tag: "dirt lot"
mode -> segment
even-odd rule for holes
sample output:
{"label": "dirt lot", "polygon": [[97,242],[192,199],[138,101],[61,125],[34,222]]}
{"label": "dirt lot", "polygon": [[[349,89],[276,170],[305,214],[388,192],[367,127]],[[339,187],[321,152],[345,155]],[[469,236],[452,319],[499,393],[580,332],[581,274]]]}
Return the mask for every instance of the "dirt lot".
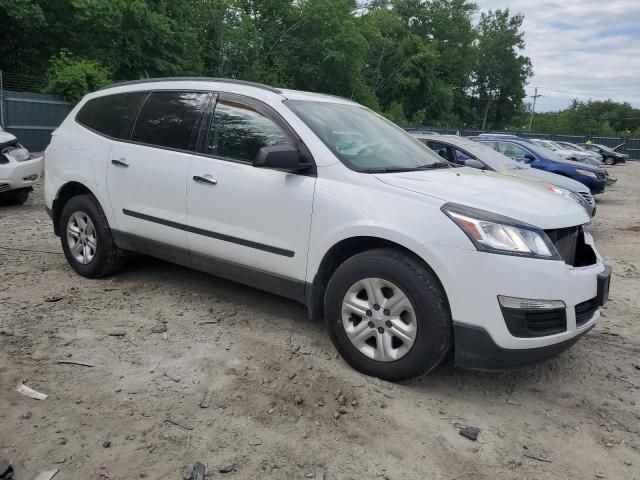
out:
{"label": "dirt lot", "polygon": [[[44,209],[41,189],[24,206],[0,209],[0,459],[20,461],[31,472],[60,469],[56,479],[181,479],[185,468],[200,460],[214,478],[258,479],[451,479],[580,478],[640,479],[640,162],[609,169],[620,181],[600,197],[593,231],[600,251],[615,267],[611,299],[598,326],[571,350],[542,365],[510,373],[493,374],[464,371],[445,365],[415,385],[393,385],[355,373],[338,357],[322,327],[307,320],[304,308],[291,301],[149,258],[133,258],[118,276],[94,281],[78,277],[67,265]],[[42,401],[29,399],[14,390],[22,382],[50,396]],[[459,435],[460,425],[473,425],[482,429],[476,443]],[[234,464],[232,473],[219,473],[221,464]],[[93,367],[58,362],[83,362]]]}

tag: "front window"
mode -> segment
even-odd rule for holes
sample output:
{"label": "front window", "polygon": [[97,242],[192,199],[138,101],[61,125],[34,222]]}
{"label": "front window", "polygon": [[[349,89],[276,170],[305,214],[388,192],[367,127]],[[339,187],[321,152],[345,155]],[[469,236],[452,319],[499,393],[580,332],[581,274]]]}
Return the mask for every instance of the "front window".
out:
{"label": "front window", "polygon": [[323,142],[346,166],[357,171],[371,173],[379,173],[425,169],[448,168],[449,164],[419,141],[389,121],[362,106],[323,102],[307,101],[287,101],[287,105]]}

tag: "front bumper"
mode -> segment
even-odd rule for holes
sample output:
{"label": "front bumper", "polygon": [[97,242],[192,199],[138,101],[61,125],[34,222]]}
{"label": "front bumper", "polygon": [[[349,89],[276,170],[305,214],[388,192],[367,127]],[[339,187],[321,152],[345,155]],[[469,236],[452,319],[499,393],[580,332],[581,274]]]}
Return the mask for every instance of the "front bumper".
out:
{"label": "front bumper", "polygon": [[490,371],[516,369],[544,361],[557,355],[571,347],[585,334],[592,328],[593,324],[588,328],[570,339],[557,343],[541,347],[528,349],[506,349],[497,345],[486,330],[480,327],[457,323],[454,323],[455,353],[455,365],[461,368]]}
{"label": "front bumper", "polygon": [[580,176],[584,179],[590,179],[588,180],[580,181],[590,189],[591,194],[594,195],[602,193],[605,191],[605,187],[607,182],[606,179],[595,179],[590,177]]}
{"label": "front bumper", "polygon": [[20,162],[11,162],[4,164],[0,164],[0,192],[13,190],[31,187],[41,178],[43,170],[43,156],[39,156]]}
{"label": "front bumper", "polygon": [[[557,351],[567,348],[594,325],[600,317],[600,312],[597,308],[576,320],[576,307],[598,297],[598,276],[609,272],[594,248],[592,239],[589,234],[584,241],[594,250],[597,260],[595,264],[584,267],[573,267],[562,261],[537,259],[480,252],[473,249],[458,248],[436,244],[428,244],[429,254],[424,257],[432,266],[441,280],[449,302],[455,332],[462,332],[460,337],[455,336],[455,346],[461,365],[471,366],[468,360],[476,355],[472,346],[477,343],[479,353],[484,350],[503,351],[505,357],[522,354],[523,359],[543,359]],[[513,336],[509,330],[498,300],[499,295],[525,299],[560,300],[565,304],[566,327],[558,333],[534,337]],[[519,362],[505,359],[501,368],[511,368]],[[496,353],[492,358],[496,364],[503,357]],[[531,352],[541,349],[539,355]],[[473,368],[490,368],[482,365]],[[490,358],[483,354],[478,358]]]}

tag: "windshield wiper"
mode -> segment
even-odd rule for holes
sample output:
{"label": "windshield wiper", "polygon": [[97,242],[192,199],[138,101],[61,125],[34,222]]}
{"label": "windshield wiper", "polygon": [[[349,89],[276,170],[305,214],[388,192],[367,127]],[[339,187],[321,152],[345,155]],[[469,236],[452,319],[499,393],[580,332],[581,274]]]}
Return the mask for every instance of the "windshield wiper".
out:
{"label": "windshield wiper", "polygon": [[417,167],[387,167],[376,169],[370,169],[362,170],[362,172],[367,173],[393,173],[408,172],[424,170],[429,170],[445,168],[449,168],[451,167],[448,163],[444,162],[438,162],[438,163],[422,165]]}

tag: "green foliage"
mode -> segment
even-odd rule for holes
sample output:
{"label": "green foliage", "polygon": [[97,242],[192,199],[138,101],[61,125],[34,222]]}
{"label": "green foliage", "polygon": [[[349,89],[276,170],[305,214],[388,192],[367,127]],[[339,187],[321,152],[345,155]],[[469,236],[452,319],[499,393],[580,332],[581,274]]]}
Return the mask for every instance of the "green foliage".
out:
{"label": "green foliage", "polygon": [[[50,89],[74,98],[92,85],[91,78],[112,77],[115,81],[160,76],[200,75],[246,79],[279,86],[329,93],[352,98],[401,123],[441,125],[454,124],[479,125],[486,111],[492,129],[508,124],[522,112],[523,87],[530,73],[529,60],[522,55],[522,16],[510,16],[507,10],[482,14],[479,25],[474,25],[478,7],[470,0],[325,0],[0,0],[0,70],[49,76]],[[73,52],[75,56],[58,53],[66,51]]]}
{"label": "green foliage", "polygon": [[618,103],[610,100],[604,101],[582,101],[574,100],[567,109],[557,112],[536,113],[533,122],[533,130],[560,133],[570,133],[579,132],[587,135],[612,136],[640,136],[640,109],[634,108],[628,103]]}
{"label": "green foliage", "polygon": [[76,57],[64,49],[61,53],[51,59],[48,75],[49,80],[44,92],[62,95],[66,100],[74,102],[79,100],[90,91],[94,91],[110,83],[111,83],[109,70],[96,61]]}

